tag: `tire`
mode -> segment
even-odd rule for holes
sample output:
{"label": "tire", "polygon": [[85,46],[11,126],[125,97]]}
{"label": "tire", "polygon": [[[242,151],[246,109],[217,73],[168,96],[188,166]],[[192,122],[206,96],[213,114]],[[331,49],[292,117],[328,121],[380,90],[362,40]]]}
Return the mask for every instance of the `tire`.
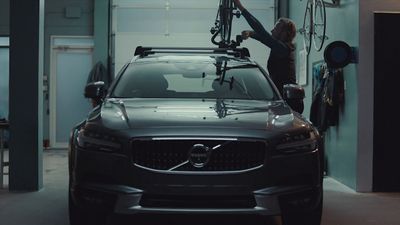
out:
{"label": "tire", "polygon": [[321,198],[318,204],[312,211],[296,212],[284,212],[282,216],[283,222],[284,225],[320,225],[321,221],[323,204],[322,196],[321,194]]}
{"label": "tire", "polygon": [[326,39],[326,15],[325,4],[323,0],[316,0],[314,6],[313,13],[314,11],[313,28],[313,40],[314,46],[317,51],[321,51],[322,48]]}
{"label": "tire", "polygon": [[308,55],[309,55],[311,48],[312,43],[313,25],[313,10],[312,5],[310,1],[307,2],[307,3],[303,21],[303,26],[301,30],[302,36],[303,34],[303,39],[304,49],[306,50],[307,54]]}
{"label": "tire", "polygon": [[70,225],[106,225],[107,223],[107,214],[102,212],[98,212],[87,210],[85,210],[81,208],[76,204],[72,198],[70,190],[69,191],[68,198],[69,210],[69,217]]}

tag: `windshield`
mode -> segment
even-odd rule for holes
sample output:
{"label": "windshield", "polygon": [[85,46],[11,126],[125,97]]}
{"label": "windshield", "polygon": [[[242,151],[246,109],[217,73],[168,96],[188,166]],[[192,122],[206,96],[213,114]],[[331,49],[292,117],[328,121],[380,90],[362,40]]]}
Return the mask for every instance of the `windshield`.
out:
{"label": "windshield", "polygon": [[272,100],[277,98],[274,91],[269,82],[257,65],[252,64],[234,63],[228,63],[228,61],[206,62],[198,62],[188,61],[184,62],[162,61],[152,61],[150,62],[136,62],[131,64],[126,70],[115,87],[111,97],[124,98],[205,98],[238,99]]}

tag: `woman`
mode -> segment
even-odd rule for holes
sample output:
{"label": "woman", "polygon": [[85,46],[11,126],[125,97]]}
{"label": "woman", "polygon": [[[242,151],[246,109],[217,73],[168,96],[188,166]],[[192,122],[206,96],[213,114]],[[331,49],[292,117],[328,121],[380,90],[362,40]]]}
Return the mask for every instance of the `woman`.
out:
{"label": "woman", "polygon": [[282,95],[283,91],[283,86],[286,84],[292,84],[296,83],[296,79],[294,55],[295,49],[293,42],[296,35],[296,28],[294,23],[290,20],[286,18],[280,18],[275,25],[270,34],[269,32],[265,30],[261,23],[247,11],[239,0],[234,0],[235,5],[241,12],[253,30],[254,31],[243,31],[242,36],[244,40],[250,37],[259,41],[267,46],[271,49],[267,65],[268,71],[273,81]]}

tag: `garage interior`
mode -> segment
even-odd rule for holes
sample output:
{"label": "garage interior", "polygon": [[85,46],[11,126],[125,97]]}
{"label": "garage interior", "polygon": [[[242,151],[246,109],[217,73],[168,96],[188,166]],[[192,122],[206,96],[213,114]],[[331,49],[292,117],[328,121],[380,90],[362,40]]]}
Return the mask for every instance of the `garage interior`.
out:
{"label": "garage interior", "polygon": [[[0,0],[0,120],[1,136],[1,144],[0,224],[8,225],[21,224],[69,224],[67,191],[68,187],[67,150],[69,133],[72,126],[85,117],[91,108],[90,102],[82,96],[90,71],[96,63],[101,62],[112,76],[118,73],[125,62],[132,57],[136,46],[149,46],[210,47],[210,28],[214,23],[218,0],[79,0],[33,0],[28,2],[19,0]],[[400,2],[388,0],[342,0],[329,2],[334,5],[326,8],[326,37],[324,48],[333,41],[344,41],[353,48],[354,60],[343,68],[344,80],[344,100],[337,125],[328,127],[325,134],[326,162],[326,175],[324,181],[324,201],[322,225],[350,224],[383,225],[400,224],[400,164],[396,162],[400,155],[396,141],[400,120],[396,119],[393,101],[397,96],[397,67],[400,51],[397,41],[400,37],[400,32],[395,28],[400,21]],[[287,17],[293,20],[299,30],[303,23],[306,0],[242,0],[266,28],[272,28],[277,17]],[[313,75],[316,65],[324,60],[324,51],[318,51],[312,46],[309,55],[304,56],[303,37],[299,32],[296,38],[296,67],[298,82],[306,91],[304,116],[309,118],[313,92]],[[249,49],[253,57],[265,68],[269,49],[252,39],[241,45]],[[237,34],[248,28],[243,17],[235,20],[233,33]]]}

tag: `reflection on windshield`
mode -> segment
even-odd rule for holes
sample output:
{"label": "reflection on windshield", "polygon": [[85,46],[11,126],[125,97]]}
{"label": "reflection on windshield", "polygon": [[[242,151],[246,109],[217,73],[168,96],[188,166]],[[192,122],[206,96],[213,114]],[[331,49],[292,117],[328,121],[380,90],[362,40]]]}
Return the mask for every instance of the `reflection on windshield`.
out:
{"label": "reflection on windshield", "polygon": [[264,100],[275,100],[276,96],[269,82],[257,65],[235,61],[231,62],[217,59],[213,62],[195,62],[179,61],[175,62],[167,61],[156,61],[153,63],[145,63],[131,64],[120,79],[111,96],[117,98],[205,98]]}

